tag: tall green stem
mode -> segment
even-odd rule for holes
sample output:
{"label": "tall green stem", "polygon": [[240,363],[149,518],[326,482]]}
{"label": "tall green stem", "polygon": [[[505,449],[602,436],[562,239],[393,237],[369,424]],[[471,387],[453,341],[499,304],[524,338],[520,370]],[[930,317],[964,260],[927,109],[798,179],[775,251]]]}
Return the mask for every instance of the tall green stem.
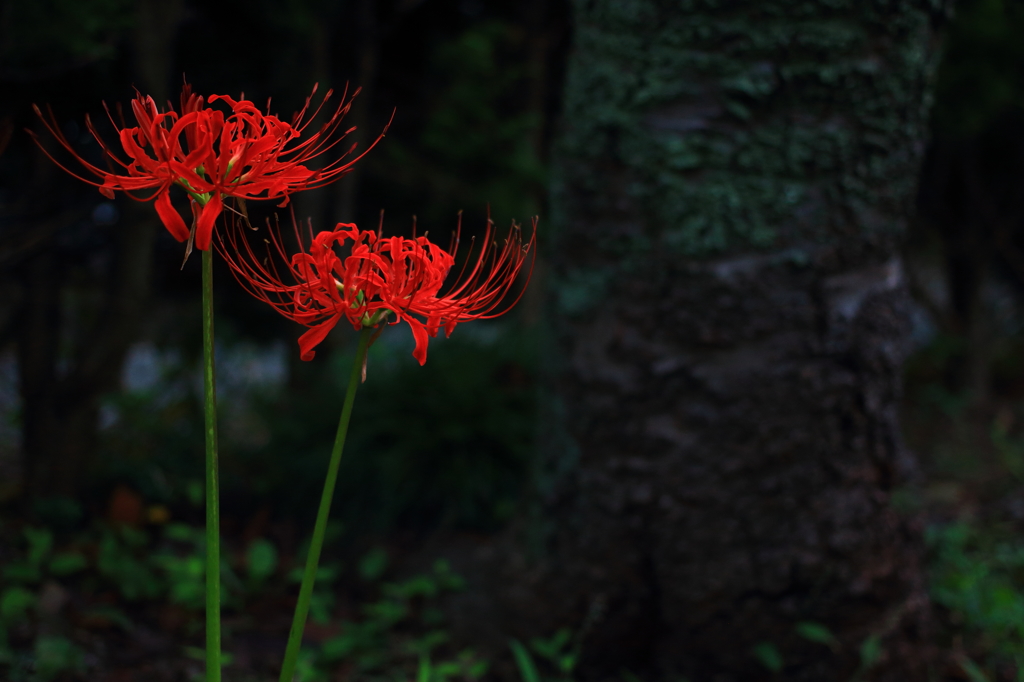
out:
{"label": "tall green stem", "polygon": [[358,347],[352,368],[321,499],[292,624],[290,631],[280,678],[280,682],[292,682],[301,646],[302,637],[308,613],[331,505],[353,405],[371,332],[371,328],[364,328],[360,334]]}
{"label": "tall green stem", "polygon": [[213,252],[210,248],[202,252],[202,298],[205,435],[206,455],[206,489],[205,494],[206,514],[206,682],[221,682],[220,561],[219,504],[216,399],[214,355],[213,302],[212,273]]}

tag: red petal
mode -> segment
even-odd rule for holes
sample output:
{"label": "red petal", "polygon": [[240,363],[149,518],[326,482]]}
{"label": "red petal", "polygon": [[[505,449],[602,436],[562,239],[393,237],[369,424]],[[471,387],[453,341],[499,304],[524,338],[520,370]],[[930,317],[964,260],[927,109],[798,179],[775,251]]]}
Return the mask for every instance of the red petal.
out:
{"label": "red petal", "polygon": [[422,367],[425,363],[427,358],[428,336],[427,332],[423,324],[411,317],[405,316],[404,318],[411,328],[415,342],[415,347],[413,353],[414,357]]}
{"label": "red petal", "polygon": [[204,251],[209,249],[211,243],[214,224],[222,209],[222,200],[219,193],[214,193],[213,197],[207,203],[203,209],[197,224],[195,240],[195,244],[198,249]]}
{"label": "red petal", "polygon": [[181,216],[173,207],[169,195],[169,191],[166,190],[158,194],[154,202],[154,206],[161,220],[170,233],[177,241],[182,242],[188,239],[189,235],[189,230]]}
{"label": "red petal", "polygon": [[324,340],[329,332],[335,327],[342,316],[338,314],[319,325],[311,328],[299,337],[298,342],[300,349],[300,356],[303,361],[309,361],[313,359],[315,355],[314,347]]}
{"label": "red petal", "polygon": [[102,195],[111,200],[115,198],[114,192],[112,188],[105,186],[100,186],[99,190]]}

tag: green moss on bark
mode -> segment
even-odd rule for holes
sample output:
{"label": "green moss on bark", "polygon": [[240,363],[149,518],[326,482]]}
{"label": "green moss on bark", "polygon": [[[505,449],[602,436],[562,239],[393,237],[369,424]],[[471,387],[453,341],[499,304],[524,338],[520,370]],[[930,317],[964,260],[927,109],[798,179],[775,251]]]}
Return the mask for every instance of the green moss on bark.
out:
{"label": "green moss on bark", "polygon": [[915,185],[927,118],[927,87],[932,71],[933,22],[941,13],[941,2],[930,0],[849,0],[730,2],[709,0],[672,3],[653,0],[577,0],[575,48],[569,67],[555,200],[559,227],[570,234],[596,235],[606,252],[645,251],[653,246],[693,257],[732,251],[861,240],[867,234],[889,239],[902,233]]}

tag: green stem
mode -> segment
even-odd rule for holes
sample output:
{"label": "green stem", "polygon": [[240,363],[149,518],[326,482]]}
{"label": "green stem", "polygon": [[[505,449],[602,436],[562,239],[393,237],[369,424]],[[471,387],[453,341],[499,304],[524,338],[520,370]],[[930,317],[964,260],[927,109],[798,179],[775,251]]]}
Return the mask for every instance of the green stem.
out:
{"label": "green stem", "polygon": [[305,568],[281,671],[280,682],[292,682],[301,646],[302,637],[308,613],[333,495],[354,401],[371,332],[371,328],[363,328],[360,334],[358,347],[352,369],[326,477],[313,534],[308,553]]}
{"label": "green stem", "polygon": [[212,248],[202,252],[202,278],[204,395],[206,462],[206,673],[206,682],[221,682],[220,560],[218,468],[216,402],[214,355],[212,268],[213,257]]}

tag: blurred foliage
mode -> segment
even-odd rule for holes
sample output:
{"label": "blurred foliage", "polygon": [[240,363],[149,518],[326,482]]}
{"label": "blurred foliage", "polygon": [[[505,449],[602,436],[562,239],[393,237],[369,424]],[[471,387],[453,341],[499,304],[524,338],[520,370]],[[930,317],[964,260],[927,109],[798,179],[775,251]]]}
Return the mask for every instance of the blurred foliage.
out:
{"label": "blurred foliage", "polygon": [[541,660],[557,674],[551,680],[566,681],[571,680],[580,656],[583,640],[582,636],[573,637],[572,631],[567,628],[562,628],[549,638],[537,637],[531,639],[529,649],[516,639],[511,639],[509,645],[523,682],[538,682],[542,679],[534,656]]}
{"label": "blurred foliage", "polygon": [[[964,0],[956,3],[956,15],[945,31],[943,56],[937,73],[931,144],[921,176],[918,211],[907,252],[915,294],[927,310],[928,325],[921,326],[919,335],[930,346],[929,361],[942,376],[941,383],[954,393],[973,392],[967,399],[984,402],[993,375],[1007,377],[1011,365],[1021,365],[1024,299],[1024,234],[1021,219],[1024,203],[1019,188],[1024,180],[1024,47],[1018,38],[1024,30],[1024,5],[1018,0]],[[1009,387],[1005,385],[992,387],[1004,393]]]}
{"label": "blurred foliage", "polygon": [[484,172],[497,177],[508,175],[508,159],[495,158],[495,152],[515,148],[537,122],[504,117],[501,105],[515,89],[515,85],[524,78],[527,69],[521,64],[514,68],[504,68],[496,53],[508,44],[522,39],[522,34],[506,22],[490,21],[469,29],[453,41],[440,46],[433,60],[433,68],[448,75],[449,84],[439,96],[445,107],[438,106],[432,111],[422,136],[424,146],[435,153],[447,155],[453,168],[473,173]]}
{"label": "blurred foliage", "polygon": [[933,121],[941,133],[963,138],[979,134],[1007,110],[1024,108],[1024,41],[1020,40],[1024,25],[1024,4],[1017,0],[962,0],[956,4],[956,16],[946,32],[943,58],[937,77]]}
{"label": "blurred foliage", "polygon": [[1024,540],[1017,534],[962,521],[949,525],[929,528],[928,543],[933,553],[931,594],[934,600],[951,611],[954,623],[964,631],[966,648],[978,659],[973,663],[997,680],[1000,669],[1011,666],[1018,671],[1018,677],[1024,673]]}
{"label": "blurred foliage", "polygon": [[427,113],[417,144],[409,144],[400,139],[384,146],[388,166],[399,171],[388,179],[419,200],[421,208],[415,211],[432,223],[452,221],[452,207],[470,209],[477,215],[486,204],[503,227],[510,217],[523,222],[540,211],[539,198],[543,195],[546,173],[536,144],[543,112],[530,111],[522,94],[529,67],[520,60],[512,60],[527,38],[522,28],[503,21],[489,21],[473,26],[454,39],[439,45],[429,64],[440,89],[428,101]]}
{"label": "blurred foliage", "polygon": [[1024,436],[1020,429],[1021,404],[1018,399],[997,395],[997,403],[979,409],[964,393],[950,390],[942,370],[950,353],[960,352],[962,345],[947,337],[938,337],[934,343],[920,351],[908,366],[908,400],[903,417],[909,446],[923,455],[926,479],[920,484],[895,493],[894,500],[909,513],[926,514],[931,523],[926,534],[929,556],[929,591],[934,603],[942,607],[943,641],[956,668],[972,682],[1019,679],[1024,673],[1024,544],[1021,521],[1024,517],[1020,496],[1024,479]]}
{"label": "blurred foliage", "polygon": [[[489,327],[459,328],[452,339],[433,345],[427,365],[419,367],[403,349],[381,347],[371,362],[378,360],[377,376],[367,382],[354,414],[353,456],[344,475],[360,483],[345,496],[351,511],[375,504],[378,528],[397,522],[407,524],[413,520],[421,529],[439,522],[487,530],[510,519],[528,471],[533,440],[536,391],[533,374],[535,346],[529,332],[498,324]],[[392,354],[392,363],[383,362],[385,354]]]}
{"label": "blurred foliage", "polygon": [[[369,354],[367,382],[360,388],[340,474],[335,517],[367,534],[403,527],[425,530],[440,524],[485,530],[510,519],[529,469],[536,396],[533,375],[535,345],[530,333],[499,322],[458,328],[451,339],[431,341],[428,363],[421,368],[410,355],[411,339],[402,327],[388,328]],[[311,518],[322,482],[351,356],[338,351],[312,363],[296,364],[289,384],[222,396],[223,485],[226,499],[249,507],[269,500],[281,514]],[[128,483],[151,503],[186,504],[199,484],[195,467],[201,410],[195,365],[167,352],[160,379],[145,390],[112,395],[106,409],[117,421],[101,433],[101,462],[97,485],[107,490],[118,481]]]}
{"label": "blurred foliage", "polygon": [[437,561],[431,572],[398,582],[379,582],[377,572],[362,571],[364,579],[370,581],[377,598],[361,605],[361,617],[357,620],[344,620],[339,623],[340,634],[326,639],[318,648],[305,650],[300,680],[329,680],[329,671],[344,666],[348,671],[349,679],[393,679],[404,671],[404,679],[416,678],[425,682],[443,682],[450,679],[476,680],[486,672],[489,664],[469,650],[464,650],[453,658],[437,657],[438,650],[449,638],[443,626],[444,616],[434,603],[443,592],[463,589],[464,584],[461,578],[453,573],[445,561]]}
{"label": "blurred foliage", "polygon": [[[948,649],[962,677],[975,682],[1024,678],[1024,610],[1024,545],[1017,502],[1024,472],[1024,443],[1019,426],[1024,371],[1020,316],[1023,284],[1013,261],[1021,243],[1019,187],[1023,174],[1020,123],[1024,116],[1024,4],[1016,0],[958,0],[954,19],[945,30],[943,57],[937,75],[932,121],[933,141],[922,183],[920,209],[923,219],[908,255],[938,265],[930,289],[945,289],[947,296],[932,297],[931,321],[936,327],[906,365],[907,391],[903,422],[909,444],[921,457],[926,476],[922,485],[897,494],[915,512],[926,512],[933,523],[928,531],[932,599],[947,610]],[[967,373],[972,365],[981,367],[991,391],[979,399]]]}
{"label": "blurred foliage", "polygon": [[[203,652],[191,643],[201,638],[204,600],[203,529],[199,527],[176,523],[143,528],[97,524],[58,536],[45,527],[23,526],[18,539],[10,544],[15,553],[4,563],[0,593],[0,675],[11,682],[77,679],[96,674],[95,638],[88,636],[89,630],[114,628],[128,634],[134,632],[153,616],[146,605],[169,604],[184,609],[182,662]],[[437,561],[429,572],[392,581],[387,551],[377,546],[365,554],[354,570],[346,572],[339,562],[321,564],[310,619],[333,634],[303,652],[301,680],[330,680],[337,670],[346,669],[349,680],[416,678],[422,682],[480,679],[490,664],[470,650],[452,650],[437,600],[445,593],[463,589],[464,581],[443,561]],[[235,614],[295,590],[300,579],[303,550],[286,562],[296,568],[286,572],[275,544],[264,536],[251,541],[244,552],[225,552],[221,575],[225,614]],[[347,600],[350,593],[360,594],[357,618],[338,618],[339,595]],[[231,640],[226,642],[229,671]],[[348,588],[338,587],[343,576]]]}
{"label": "blurred foliage", "polygon": [[130,0],[8,0],[3,7],[3,16],[0,22],[0,71],[8,76],[17,75],[23,78],[35,70],[51,70],[55,68],[66,68],[69,62],[79,67],[84,63],[115,56],[117,44],[125,30],[131,27],[133,4]]}

